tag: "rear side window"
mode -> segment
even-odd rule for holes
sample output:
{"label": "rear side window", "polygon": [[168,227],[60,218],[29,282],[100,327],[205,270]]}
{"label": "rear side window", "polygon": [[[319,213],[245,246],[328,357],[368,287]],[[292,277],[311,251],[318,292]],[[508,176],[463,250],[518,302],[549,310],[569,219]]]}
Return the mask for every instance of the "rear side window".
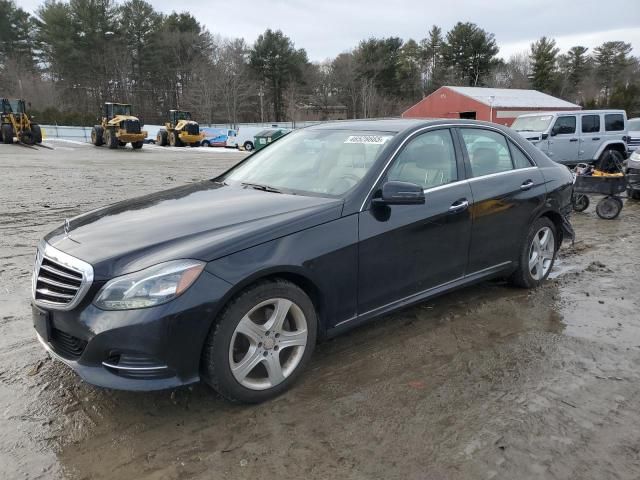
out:
{"label": "rear side window", "polygon": [[595,133],[600,131],[600,115],[583,115],[581,120],[582,128],[582,133]]}
{"label": "rear side window", "polygon": [[557,134],[574,134],[576,131],[576,116],[563,116],[557,118],[555,125],[554,124],[553,131]]}
{"label": "rear side window", "polygon": [[605,131],[624,131],[624,118],[622,114],[605,114]]}
{"label": "rear side window", "polygon": [[531,162],[521,150],[511,142],[509,142],[510,149],[513,162],[515,169],[527,168],[533,166]]}
{"label": "rear side window", "polygon": [[513,165],[506,138],[500,134],[489,130],[464,128],[460,130],[467,150],[471,166],[473,176],[476,177],[512,170]]}

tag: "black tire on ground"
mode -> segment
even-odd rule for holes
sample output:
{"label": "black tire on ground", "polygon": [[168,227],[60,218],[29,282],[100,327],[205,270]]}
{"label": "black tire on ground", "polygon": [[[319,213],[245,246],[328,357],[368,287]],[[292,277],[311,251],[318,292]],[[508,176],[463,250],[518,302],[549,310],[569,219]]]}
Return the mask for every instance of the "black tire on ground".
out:
{"label": "black tire on ground", "polygon": [[192,147],[199,147],[201,145],[200,142],[194,142],[189,145]]}
{"label": "black tire on ground", "polygon": [[623,163],[625,159],[623,154],[617,150],[612,148],[608,148],[601,154],[598,160],[596,167],[600,170],[608,172],[612,172],[623,171]]}
{"label": "black tire on ground", "polygon": [[640,200],[640,190],[636,190],[631,188],[628,188],[627,191],[628,197],[635,200]]}
{"label": "black tire on ground", "polygon": [[92,128],[91,133],[91,143],[95,145],[96,146],[100,146],[104,144],[103,130],[103,126],[96,125]]}
{"label": "black tire on ground", "polygon": [[210,147],[210,145],[209,141],[205,140],[202,143],[201,141],[201,146],[204,147]]}
{"label": "black tire on ground", "polygon": [[[230,401],[244,403],[258,403],[272,398],[286,391],[298,378],[311,358],[316,343],[317,319],[314,305],[305,292],[296,285],[284,280],[272,280],[257,283],[247,288],[228,303],[212,325],[203,349],[201,364],[201,378],[219,393]],[[306,318],[307,337],[305,349],[297,366],[280,384],[263,389],[253,389],[243,386],[235,377],[231,370],[230,357],[230,346],[237,326],[249,311],[261,303],[274,298],[285,298],[297,305]]]}
{"label": "black tire on ground", "polygon": [[590,200],[588,196],[583,194],[574,194],[572,201],[572,206],[574,211],[578,212],[582,212],[588,208],[590,204]]}
{"label": "black tire on ground", "polygon": [[12,144],[13,142],[14,133],[12,125],[8,124],[3,124],[1,130],[3,144]]}
{"label": "black tire on ground", "polygon": [[117,149],[119,145],[119,143],[116,135],[114,130],[112,129],[107,129],[104,133],[104,141],[105,143],[109,149]]}
{"label": "black tire on ground", "polygon": [[38,144],[42,143],[42,133],[40,125],[32,124],[31,128],[34,136],[34,142]]}
{"label": "black tire on ground", "polygon": [[20,134],[19,141],[24,144],[29,145],[33,145],[35,142],[35,140],[33,132],[29,130],[25,130]]}
{"label": "black tire on ground", "polygon": [[143,141],[140,141],[136,142],[132,142],[131,144],[133,149],[141,149],[143,146],[144,142]]}
{"label": "black tire on ground", "polygon": [[[519,287],[528,289],[537,287],[545,281],[552,269],[559,246],[557,242],[558,237],[555,224],[548,217],[541,217],[534,221],[531,225],[521,248],[518,267],[509,279],[512,284]],[[541,230],[549,228],[553,235],[553,255],[547,271],[542,278],[538,279],[534,278],[529,267],[529,262],[533,247],[534,240]]]}
{"label": "black tire on ground", "polygon": [[600,200],[596,206],[596,212],[599,217],[603,219],[610,220],[617,218],[620,213],[622,209],[623,205],[621,200],[615,197],[606,197]]}
{"label": "black tire on ground", "polygon": [[246,151],[253,151],[254,147],[253,143],[249,141],[246,141],[243,146]]}
{"label": "black tire on ground", "polygon": [[156,139],[156,144],[161,145],[159,146],[164,146],[168,145],[168,135],[166,130],[159,130]]}
{"label": "black tire on ground", "polygon": [[183,144],[179,137],[179,132],[178,132],[174,130],[170,132],[169,133],[169,144],[174,147],[181,147],[184,145]]}
{"label": "black tire on ground", "polygon": [[121,147],[125,147],[127,143],[122,141],[118,141],[118,146]]}

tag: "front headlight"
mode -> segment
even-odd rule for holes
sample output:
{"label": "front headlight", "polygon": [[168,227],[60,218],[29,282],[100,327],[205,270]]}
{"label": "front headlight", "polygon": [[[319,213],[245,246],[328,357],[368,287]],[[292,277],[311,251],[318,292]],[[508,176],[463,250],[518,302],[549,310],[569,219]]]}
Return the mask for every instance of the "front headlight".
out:
{"label": "front headlight", "polygon": [[145,308],[165,303],[175,298],[188,289],[204,269],[205,263],[195,260],[175,260],[153,266],[140,271],[114,278],[105,284],[94,301],[94,305],[101,309],[108,310],[121,310]]}

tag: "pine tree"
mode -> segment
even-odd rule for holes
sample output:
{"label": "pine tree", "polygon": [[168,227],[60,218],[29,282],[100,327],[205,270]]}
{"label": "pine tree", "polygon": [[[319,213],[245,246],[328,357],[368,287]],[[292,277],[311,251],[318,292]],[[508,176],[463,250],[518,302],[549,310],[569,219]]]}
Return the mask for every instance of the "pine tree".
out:
{"label": "pine tree", "polygon": [[556,46],[555,40],[544,37],[531,44],[531,50],[530,57],[532,65],[532,85],[534,89],[545,92],[551,93],[556,80],[557,64],[557,57],[559,50]]}

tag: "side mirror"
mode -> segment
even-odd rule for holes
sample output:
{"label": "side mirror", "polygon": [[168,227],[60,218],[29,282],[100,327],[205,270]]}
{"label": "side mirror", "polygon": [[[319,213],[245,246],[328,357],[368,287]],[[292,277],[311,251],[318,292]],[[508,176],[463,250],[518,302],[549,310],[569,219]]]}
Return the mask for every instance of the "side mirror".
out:
{"label": "side mirror", "polygon": [[416,184],[398,181],[389,181],[382,185],[382,189],[381,196],[373,199],[373,203],[379,205],[400,205],[423,204],[425,203],[425,195],[422,187]]}
{"label": "side mirror", "polygon": [[561,127],[558,125],[554,125],[550,133],[551,136],[556,136],[559,132],[560,134]]}

